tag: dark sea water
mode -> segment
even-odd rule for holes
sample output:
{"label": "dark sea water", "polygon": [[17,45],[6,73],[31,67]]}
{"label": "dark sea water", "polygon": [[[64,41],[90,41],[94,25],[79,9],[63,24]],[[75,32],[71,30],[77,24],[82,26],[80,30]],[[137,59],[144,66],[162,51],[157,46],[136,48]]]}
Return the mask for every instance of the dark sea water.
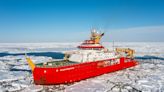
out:
{"label": "dark sea water", "polygon": [[[63,53],[59,52],[31,52],[26,54],[29,56],[43,56],[52,57],[54,59],[63,59],[64,55]],[[136,56],[135,59],[140,59],[144,60],[151,59],[164,60],[164,58],[163,57],[159,57],[155,56],[146,55],[144,56]],[[17,53],[13,54],[15,53],[1,52],[0,55],[0,57],[7,56],[13,56],[24,55],[24,53]]]}
{"label": "dark sea water", "polygon": [[[32,56],[30,55],[35,56],[44,56],[51,57],[55,59],[62,59],[64,56],[64,54],[59,52],[31,52],[26,54],[29,56]],[[10,54],[12,53],[2,52],[4,53],[0,53],[0,57],[7,56],[11,55],[12,56],[24,55],[24,53],[17,53],[13,54],[15,53]]]}

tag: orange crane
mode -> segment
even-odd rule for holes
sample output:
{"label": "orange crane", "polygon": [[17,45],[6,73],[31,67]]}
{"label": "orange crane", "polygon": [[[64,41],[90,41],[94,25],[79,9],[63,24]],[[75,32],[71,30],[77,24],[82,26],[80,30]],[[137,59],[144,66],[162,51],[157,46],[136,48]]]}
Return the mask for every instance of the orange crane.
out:
{"label": "orange crane", "polygon": [[116,52],[122,56],[124,52],[125,55],[126,53],[126,57],[129,58],[134,58],[133,53],[134,55],[135,51],[129,48],[116,48]]}

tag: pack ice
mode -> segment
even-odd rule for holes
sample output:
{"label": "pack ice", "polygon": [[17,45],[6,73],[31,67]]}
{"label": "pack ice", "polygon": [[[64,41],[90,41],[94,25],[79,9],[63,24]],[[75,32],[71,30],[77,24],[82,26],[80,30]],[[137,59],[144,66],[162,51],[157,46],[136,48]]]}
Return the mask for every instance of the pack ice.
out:
{"label": "pack ice", "polygon": [[[46,91],[55,92],[164,92],[164,43],[160,42],[154,42],[149,43],[139,42],[116,42],[115,44],[114,42],[114,47],[122,47],[131,48],[136,50],[135,56],[136,60],[140,63],[137,66],[123,70],[111,73],[106,74],[78,82],[77,82],[70,84],[53,85],[47,86],[37,85],[33,84],[33,81],[32,74],[29,67],[26,62],[24,55],[13,55],[1,56],[0,59],[0,92],[7,92],[5,91],[13,92],[17,91],[18,92],[48,92]],[[1,53],[7,52],[10,53],[19,53],[26,52],[19,49],[17,48],[25,47],[22,49],[30,49],[30,52],[47,51],[59,51],[63,52],[63,51],[71,49],[76,47],[79,43],[50,43],[49,45],[42,43],[32,44],[31,42],[31,45],[23,43],[13,45],[13,47],[10,43],[8,44],[0,44],[0,49]],[[32,55],[34,56],[30,56],[34,61],[36,63],[47,61],[55,58],[44,56],[36,56]],[[110,50],[113,50],[113,44],[111,43],[103,43],[107,48],[108,46]],[[66,48],[68,49],[63,49]]]}

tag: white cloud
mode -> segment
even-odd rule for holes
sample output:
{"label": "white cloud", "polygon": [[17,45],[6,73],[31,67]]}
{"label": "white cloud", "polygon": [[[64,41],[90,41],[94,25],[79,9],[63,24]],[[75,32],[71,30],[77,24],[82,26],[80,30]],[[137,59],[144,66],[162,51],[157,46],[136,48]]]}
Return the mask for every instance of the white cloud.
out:
{"label": "white cloud", "polygon": [[111,38],[112,40],[113,41],[144,41],[142,42],[147,41],[156,41],[154,42],[158,41],[158,42],[160,41],[164,41],[164,26],[149,26],[145,27],[137,27],[133,28],[121,29],[108,30],[106,33],[106,36],[104,38],[105,42],[107,40],[108,42]]}

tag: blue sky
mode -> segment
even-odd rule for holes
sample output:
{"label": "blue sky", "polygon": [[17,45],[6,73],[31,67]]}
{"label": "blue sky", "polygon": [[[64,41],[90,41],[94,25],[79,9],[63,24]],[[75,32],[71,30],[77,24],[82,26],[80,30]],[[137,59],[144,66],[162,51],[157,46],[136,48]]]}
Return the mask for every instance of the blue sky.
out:
{"label": "blue sky", "polygon": [[97,28],[106,33],[103,41],[164,41],[164,0],[1,0],[0,3],[0,42],[74,42],[83,40],[88,38],[90,31],[91,27]]}

